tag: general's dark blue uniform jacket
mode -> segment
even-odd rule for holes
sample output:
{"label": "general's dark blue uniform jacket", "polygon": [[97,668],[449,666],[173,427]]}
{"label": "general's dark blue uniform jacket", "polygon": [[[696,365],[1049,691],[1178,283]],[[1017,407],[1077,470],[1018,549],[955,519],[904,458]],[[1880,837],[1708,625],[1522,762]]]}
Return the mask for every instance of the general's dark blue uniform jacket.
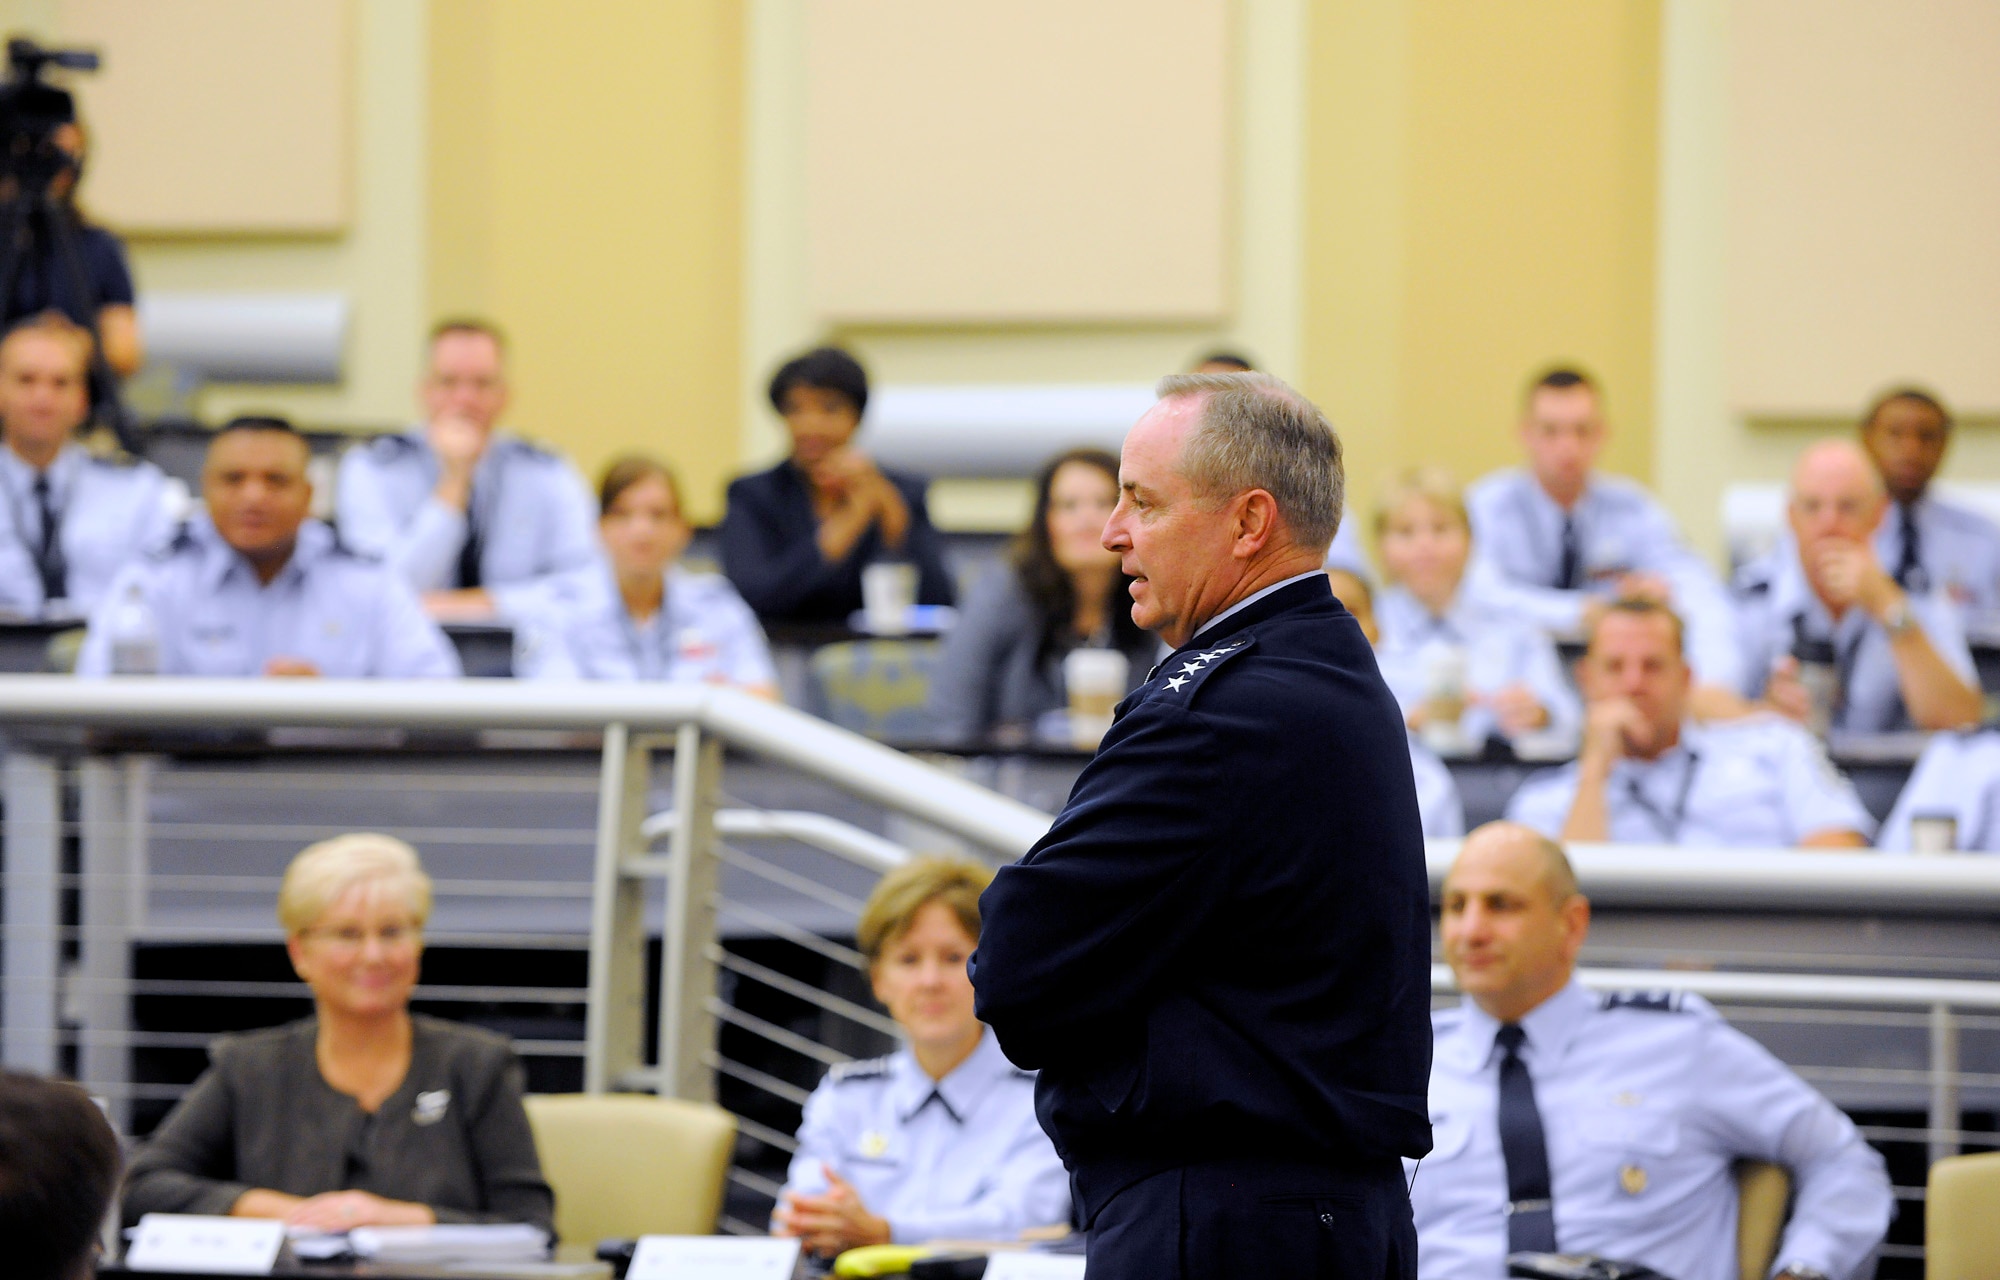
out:
{"label": "general's dark blue uniform jacket", "polygon": [[1037,1111],[1071,1171],[1085,1224],[1117,1190],[1154,1172],[1208,1158],[1258,1156],[1348,1163],[1428,1152],[1429,926],[1422,836],[1402,718],[1358,626],[1318,575],[1255,602],[1178,651],[1119,707],[1118,718],[1048,834],[1016,865],[1002,869],[982,899],[983,933],[972,965],[978,1012],[1015,1064],[1039,1071]]}

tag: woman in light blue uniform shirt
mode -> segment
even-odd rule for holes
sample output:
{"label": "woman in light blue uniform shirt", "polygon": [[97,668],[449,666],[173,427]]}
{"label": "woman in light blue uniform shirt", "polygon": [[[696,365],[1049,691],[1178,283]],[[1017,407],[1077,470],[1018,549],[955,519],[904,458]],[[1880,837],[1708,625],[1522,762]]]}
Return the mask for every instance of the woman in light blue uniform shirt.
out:
{"label": "woman in light blue uniform shirt", "polygon": [[787,1181],[773,1214],[773,1233],[799,1237],[811,1253],[829,1255],[864,1245],[948,1239],[1015,1240],[1027,1229],[1067,1225],[1071,1212],[1067,1173],[1034,1113],[1034,1074],[1014,1068],[976,1016],[967,962],[979,940],[979,896],[993,875],[988,868],[962,859],[917,858],[886,875],[871,895],[857,925],[857,945],[867,959],[874,993],[895,1021],[906,1043],[889,1056],[834,1066],[808,1099]]}
{"label": "woman in light blue uniform shirt", "polygon": [[676,564],[691,538],[674,476],[661,462],[631,455],[612,463],[601,480],[599,531],[605,561],[547,579],[518,607],[516,671],[524,677],[543,679],[646,680],[729,684],[766,696],[775,696],[777,682],[766,640],[752,612],[721,575],[688,573]]}
{"label": "woman in light blue uniform shirt", "polygon": [[1515,742],[1529,734],[1573,739],[1581,719],[1581,704],[1565,676],[1554,644],[1540,629],[1475,604],[1463,590],[1473,551],[1470,527],[1459,486],[1447,475],[1434,469],[1419,469],[1391,488],[1378,508],[1375,528],[1379,559],[1389,584],[1376,599],[1377,659],[1412,729],[1430,741],[1449,740],[1474,751],[1495,735]]}

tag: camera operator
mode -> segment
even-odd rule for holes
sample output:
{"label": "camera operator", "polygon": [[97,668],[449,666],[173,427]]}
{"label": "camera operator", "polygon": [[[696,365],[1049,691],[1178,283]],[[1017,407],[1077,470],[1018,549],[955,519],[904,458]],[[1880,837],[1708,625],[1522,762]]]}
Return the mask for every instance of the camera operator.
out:
{"label": "camera operator", "polygon": [[118,405],[117,380],[137,370],[142,360],[132,282],[122,246],[111,233],[90,223],[79,210],[76,196],[87,144],[70,93],[42,79],[49,67],[92,72],[100,65],[96,53],[77,49],[46,49],[18,36],[7,41],[8,77],[0,89],[0,331],[21,319],[54,311],[66,316],[94,337],[89,383],[94,417],[114,428],[127,448],[131,447],[129,422]]}
{"label": "camera operator", "polygon": [[[5,299],[0,331],[23,319],[55,309],[86,329],[94,327],[105,362],[121,378],[130,376],[142,364],[142,349],[134,306],[135,292],[123,245],[113,233],[89,221],[76,201],[76,189],[84,167],[88,138],[82,125],[73,119],[55,128],[48,141],[59,154],[56,171],[48,182],[47,217],[64,222],[76,260],[73,265],[65,260],[65,248],[56,234],[37,235],[20,258],[11,297]],[[0,179],[0,205],[23,194],[21,182],[11,173]]]}

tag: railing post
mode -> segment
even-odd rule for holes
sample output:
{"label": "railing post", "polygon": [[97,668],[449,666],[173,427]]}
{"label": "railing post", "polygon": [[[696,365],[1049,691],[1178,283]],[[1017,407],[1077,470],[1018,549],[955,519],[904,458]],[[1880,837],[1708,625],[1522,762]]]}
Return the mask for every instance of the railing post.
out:
{"label": "railing post", "polygon": [[650,750],[621,723],[605,726],[601,759],[586,1016],[585,1091],[600,1094],[641,1070],[644,1020],[645,932],[643,883],[623,874],[623,860],[644,848],[640,829],[646,814],[646,796],[650,774]]}
{"label": "railing post", "polygon": [[698,724],[684,724],[678,729],[674,758],[674,816],[660,977],[661,1007],[658,1050],[661,1095],[699,1101],[714,1101],[713,1069],[704,1059],[716,1046],[716,1018],[709,1007],[717,992],[717,968],[710,956],[716,933],[714,899],[719,886],[719,863],[715,847],[715,821],[722,761],[720,742],[703,736]]}
{"label": "railing post", "polygon": [[132,938],[143,926],[146,908],[148,799],[152,761],[139,755],[108,759],[88,758],[78,764],[81,860],[79,977],[82,983],[82,997],[75,1001],[80,1027],[79,1078],[88,1088],[106,1090],[114,1123],[126,1131],[130,1120]]}
{"label": "railing post", "polygon": [[1937,1003],[1930,1007],[1931,1054],[1931,1093],[1928,1127],[1933,1131],[1929,1144],[1930,1163],[1959,1154],[1960,1144],[1954,1136],[1961,1127],[1959,1076],[1960,1068],[1960,1046],[1959,1029],[1949,1004]]}
{"label": "railing post", "polygon": [[58,762],[45,756],[14,749],[0,767],[0,789],[4,789],[4,937],[0,939],[0,973],[5,975],[0,988],[0,1065],[48,1075],[59,1071],[59,977],[61,970],[61,777]]}

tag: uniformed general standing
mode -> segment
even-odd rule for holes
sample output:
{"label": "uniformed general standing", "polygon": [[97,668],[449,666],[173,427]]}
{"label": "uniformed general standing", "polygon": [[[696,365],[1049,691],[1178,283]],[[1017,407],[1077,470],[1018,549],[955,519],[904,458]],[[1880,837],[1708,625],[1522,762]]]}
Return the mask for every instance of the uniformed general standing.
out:
{"label": "uniformed general standing", "polygon": [[799,1236],[811,1252],[829,1254],[861,1245],[946,1239],[1012,1241],[1031,1228],[1063,1228],[1071,1218],[1067,1177],[1033,1111],[1034,1076],[1014,1067],[975,1016],[966,963],[980,936],[979,895],[992,873],[976,862],[931,858],[912,861],[884,876],[864,908],[856,932],[877,999],[888,1009],[908,1043],[884,1057],[834,1067],[806,1103],[797,1149],[772,1222],[775,1233]]}
{"label": "uniformed general standing", "polygon": [[88,371],[92,339],[86,330],[51,312],[19,323],[0,342],[0,428],[7,446],[0,450],[0,497],[6,504],[6,520],[0,526],[0,604],[26,613],[61,612],[87,613],[101,598],[114,575],[130,561],[164,544],[175,524],[167,477],[149,461],[95,456],[72,438],[89,415]]}
{"label": "uniformed general standing", "polygon": [[1358,625],[1332,597],[1321,565],[1340,517],[1343,479],[1338,440],[1320,411],[1274,377],[1172,376],[1123,444],[1120,499],[1104,534],[1133,582],[1133,619],[1176,649],[1129,697],[1048,834],[983,895],[985,929],[972,971],[981,1013],[1014,1063],[1041,1070],[1036,1107],[1073,1177],[1094,1280],[1226,1276],[1409,1276],[1416,1262],[1399,1156],[1420,1156],[1430,1145],[1422,1096],[1428,1053],[1427,897],[1419,820],[1402,720]]}
{"label": "uniformed general standing", "polygon": [[330,527],[309,518],[308,443],[281,418],[239,418],[218,429],[203,465],[202,490],[208,516],[190,521],[167,549],[130,565],[118,575],[94,612],[75,669],[82,677],[113,674],[117,647],[129,628],[149,631],[159,674],[200,676],[455,677],[461,673],[456,653],[405,583],[385,565],[340,546]]}
{"label": "uniformed general standing", "polygon": [[1574,981],[1575,961],[1588,931],[1590,909],[1560,848],[1518,824],[1494,823],[1472,832],[1443,886],[1440,921],[1443,950],[1466,1001],[1436,1015],[1430,1102],[1435,1148],[1415,1174],[1412,1189],[1424,1276],[1445,1280],[1502,1280],[1510,1252],[1574,1252],[1647,1265],[1675,1280],[1734,1280],[1738,1273],[1736,1160],[1781,1164],[1791,1175],[1794,1196],[1771,1274],[1781,1280],[1826,1280],[1854,1275],[1882,1242],[1894,1206],[1884,1163],[1843,1114],[1754,1041],[1732,1029],[1700,998],[1669,992],[1600,997]]}
{"label": "uniformed general standing", "polygon": [[1735,691],[1743,678],[1728,595],[1709,566],[1685,544],[1672,518],[1652,495],[1630,480],[1597,472],[1593,466],[1608,436],[1598,388],[1585,374],[1559,368],[1543,375],[1529,388],[1520,429],[1528,466],[1494,473],[1472,485],[1466,496],[1478,557],[1467,584],[1468,592],[1486,604],[1560,634],[1584,634],[1592,617],[1612,597],[1643,595],[1671,603],[1688,622],[1690,662],[1698,680],[1697,702],[1702,715],[1733,714],[1742,710]]}
{"label": "uniformed general standing", "polygon": [[[1962,727],[1978,721],[1983,703],[1957,609],[1933,591],[1904,588],[1885,570],[1870,541],[1887,504],[1883,482],[1856,444],[1831,439],[1808,447],[1795,465],[1787,509],[1790,538],[1738,574],[1738,619],[1746,673],[1744,692],[1803,724],[1823,718],[1831,730],[1863,733]],[[1826,670],[1830,687],[1826,695],[1814,695],[1809,676],[1814,668]]]}
{"label": "uniformed general standing", "polygon": [[1902,388],[1878,399],[1862,422],[1861,442],[1888,491],[1890,505],[1872,539],[1878,560],[1903,589],[1914,592],[1936,592],[1963,608],[1985,612],[2000,608],[2000,527],[1980,513],[1932,495],[1931,484],[1943,461],[1954,423],[1939,399],[1915,388]]}
{"label": "uniformed general standing", "polygon": [[1833,769],[1820,742],[1792,722],[1770,715],[1701,724],[1689,716],[1691,675],[1681,651],[1681,623],[1669,609],[1649,600],[1616,601],[1597,621],[1579,671],[1588,701],[1584,741],[1577,761],[1527,779],[1509,803],[1508,817],[1553,838],[1713,847],[1865,846],[1875,823],[1850,784]]}
{"label": "uniformed general standing", "polygon": [[340,534],[358,550],[381,556],[407,580],[437,616],[508,615],[516,602],[510,590],[553,573],[583,566],[596,558],[591,499],[580,476],[567,460],[523,439],[495,432],[507,401],[503,340],[495,326],[477,321],[449,321],[434,330],[422,396],[427,421],[412,431],[387,435],[350,449],[340,466],[337,500]]}

